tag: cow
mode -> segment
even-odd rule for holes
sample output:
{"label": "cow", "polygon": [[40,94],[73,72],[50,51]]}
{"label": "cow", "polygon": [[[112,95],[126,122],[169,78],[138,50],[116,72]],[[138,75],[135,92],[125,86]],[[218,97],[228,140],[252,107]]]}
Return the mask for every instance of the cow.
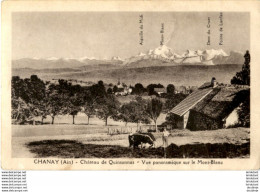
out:
{"label": "cow", "polygon": [[154,146],[154,142],[155,140],[154,136],[150,133],[135,133],[131,135],[130,134],[128,138],[129,140],[129,147],[133,146],[133,148],[137,148],[140,144],[141,146],[142,148],[142,144],[146,144],[146,143],[150,144],[150,147]]}

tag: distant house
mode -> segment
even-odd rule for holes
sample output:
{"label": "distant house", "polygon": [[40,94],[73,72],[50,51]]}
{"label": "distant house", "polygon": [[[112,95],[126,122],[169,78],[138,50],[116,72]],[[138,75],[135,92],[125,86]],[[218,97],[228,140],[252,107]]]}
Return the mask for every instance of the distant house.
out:
{"label": "distant house", "polygon": [[190,93],[189,92],[185,86],[176,86],[175,89],[175,94],[181,93],[186,94]]}
{"label": "distant house", "polygon": [[164,88],[154,88],[154,92],[155,92],[160,96],[162,94],[166,93],[166,89]]}
{"label": "distant house", "polygon": [[192,93],[182,101],[170,111],[177,119],[176,128],[194,130],[209,130],[223,128],[238,122],[237,111],[240,105],[250,94],[250,90],[249,86],[229,85],[217,86],[217,83],[211,84],[207,83],[202,86],[197,90]]}
{"label": "distant house", "polygon": [[125,96],[132,93],[132,88],[127,86],[126,84],[120,82],[120,80],[119,78],[117,85],[118,89],[116,93],[115,91],[115,95],[120,96],[118,95],[122,96]]}
{"label": "distant house", "polygon": [[115,95],[122,95],[120,96],[124,95],[127,95],[127,93],[124,88],[118,88],[117,93],[116,91]]}

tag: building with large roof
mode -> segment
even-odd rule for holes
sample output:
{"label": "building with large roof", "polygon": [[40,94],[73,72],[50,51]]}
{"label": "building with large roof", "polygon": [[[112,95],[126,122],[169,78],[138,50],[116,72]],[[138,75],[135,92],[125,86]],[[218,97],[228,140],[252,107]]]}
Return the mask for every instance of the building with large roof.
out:
{"label": "building with large roof", "polygon": [[249,86],[237,85],[217,85],[214,81],[214,84],[210,83],[204,84],[197,90],[192,93],[182,101],[169,112],[178,117],[174,118],[178,120],[175,124],[176,128],[194,130],[206,130],[217,129],[227,127],[234,124],[238,122],[238,118],[237,111],[240,106],[250,95],[250,90]]}

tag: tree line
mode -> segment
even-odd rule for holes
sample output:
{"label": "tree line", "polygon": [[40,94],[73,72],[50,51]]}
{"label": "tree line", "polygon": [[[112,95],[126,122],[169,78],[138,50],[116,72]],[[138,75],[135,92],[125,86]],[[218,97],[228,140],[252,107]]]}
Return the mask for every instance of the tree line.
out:
{"label": "tree line", "polygon": [[[247,50],[244,56],[245,61],[242,67],[242,70],[236,73],[236,74],[231,80],[231,84],[246,85],[250,86],[250,65],[251,57],[249,51]],[[241,126],[250,127],[250,93],[246,98],[244,102],[243,102],[238,110],[238,118],[240,123],[239,125]]]}
{"label": "tree line", "polygon": [[[91,86],[85,87],[78,85],[73,85],[67,81],[62,79],[58,80],[58,83],[45,82],[35,75],[33,75],[29,78],[22,79],[18,76],[13,76],[11,84],[12,104],[12,117],[13,123],[23,124],[28,122],[34,124],[35,124],[35,117],[41,117],[41,124],[49,115],[52,119],[51,123],[55,124],[55,118],[59,115],[71,115],[72,119],[72,124],[75,124],[75,116],[80,112],[86,113],[88,124],[91,117],[96,116],[104,121],[106,126],[108,123],[108,119],[111,118],[117,121],[123,121],[127,126],[127,123],[136,123],[138,127],[142,123],[147,124],[153,122],[157,130],[157,120],[160,114],[170,110],[186,97],[184,94],[174,94],[174,89],[173,84],[167,87],[166,101],[164,102],[159,98],[155,97],[148,100],[143,99],[140,95],[133,100],[127,103],[122,104],[118,101],[117,97],[108,90],[106,91],[103,81],[99,81],[98,83]],[[152,92],[152,88],[157,87],[159,84],[154,86],[150,86],[148,89]],[[138,87],[139,83],[135,86]]]}

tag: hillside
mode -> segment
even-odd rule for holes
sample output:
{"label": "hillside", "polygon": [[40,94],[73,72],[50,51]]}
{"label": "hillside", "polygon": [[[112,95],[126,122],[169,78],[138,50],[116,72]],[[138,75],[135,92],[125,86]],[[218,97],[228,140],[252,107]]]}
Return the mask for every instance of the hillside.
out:
{"label": "hillside", "polygon": [[84,58],[82,59],[78,59],[58,58],[46,58],[42,59],[32,58],[22,58],[24,59],[13,60],[12,63],[12,68],[20,69],[24,68],[43,69],[47,69],[45,68],[52,69],[71,68],[78,68],[82,67],[95,66],[95,67],[100,66],[107,66],[111,65],[120,66],[123,62],[120,60],[115,60],[118,58],[113,58],[110,60],[101,60]]}
{"label": "hillside", "polygon": [[[198,86],[206,82],[210,81],[212,77],[215,77],[219,82],[224,83],[230,83],[230,79],[239,71],[241,70],[242,65],[230,64],[232,65],[218,65],[208,66],[196,65],[160,66],[137,68],[124,68],[110,69],[90,71],[75,71],[59,73],[36,72],[36,74],[43,79],[48,80],[55,78],[71,79],[75,79],[87,81],[95,81],[102,80],[107,83],[116,83],[120,77],[122,82],[133,85],[140,82],[145,85],[152,83],[160,83],[166,85],[170,83],[177,85],[184,85],[189,86],[193,85]],[[21,70],[21,74],[17,73],[15,74],[24,77]]]}

